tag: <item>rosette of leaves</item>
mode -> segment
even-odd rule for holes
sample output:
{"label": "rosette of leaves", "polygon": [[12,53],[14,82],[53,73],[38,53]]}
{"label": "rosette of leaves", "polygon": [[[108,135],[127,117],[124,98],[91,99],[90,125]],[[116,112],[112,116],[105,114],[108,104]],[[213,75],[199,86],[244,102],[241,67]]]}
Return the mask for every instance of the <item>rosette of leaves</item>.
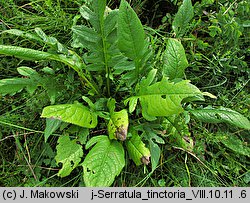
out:
{"label": "rosette of leaves", "polygon": [[[54,38],[48,36],[40,29],[36,29],[36,35],[15,30],[5,32],[38,41],[49,48],[47,52],[12,46],[0,45],[0,54],[11,55],[21,58],[35,61],[52,60],[58,61],[73,69],[78,74],[83,86],[82,98],[83,102],[78,101],[71,103],[53,105],[44,107],[41,117],[46,118],[45,140],[49,139],[52,134],[59,128],[63,129],[67,126],[79,128],[77,137],[67,135],[64,131],[58,141],[56,161],[63,165],[58,174],[62,178],[68,175],[78,166],[83,166],[83,178],[86,186],[110,186],[125,166],[125,149],[136,165],[152,163],[152,171],[156,169],[159,161],[161,151],[159,145],[167,142],[157,131],[163,128],[169,129],[169,136],[174,136],[183,148],[191,146],[184,143],[182,129],[188,134],[187,121],[182,124],[183,118],[179,119],[184,113],[193,115],[199,120],[217,123],[224,122],[243,128],[249,129],[249,120],[237,112],[224,108],[215,109],[213,108],[199,109],[185,108],[185,103],[204,100],[203,95],[212,96],[208,93],[203,93],[188,80],[183,79],[185,70],[188,66],[184,48],[179,40],[170,38],[166,42],[163,57],[164,64],[159,68],[153,68],[153,52],[148,45],[143,27],[135,12],[125,0],[121,0],[119,10],[111,10],[106,7],[107,0],[91,0],[88,4],[84,4],[80,9],[81,16],[86,20],[87,25],[79,25],[75,22],[72,28],[73,34],[73,47],[75,51],[68,49]],[[56,103],[56,85],[49,86],[47,79],[52,81],[55,74],[47,78],[42,76],[31,68],[22,67],[17,70],[25,78],[4,79],[0,81],[0,94],[13,94],[25,88],[29,93],[33,93],[37,86],[41,86],[47,91],[52,103]],[[174,19],[173,28],[177,36],[181,36],[185,33],[192,16],[193,8],[190,0],[185,0]],[[104,132],[95,136],[90,133],[90,129],[99,130],[104,128]],[[115,112],[115,105],[119,110]],[[183,15],[188,11],[188,16]],[[178,126],[183,124],[183,128]]]}

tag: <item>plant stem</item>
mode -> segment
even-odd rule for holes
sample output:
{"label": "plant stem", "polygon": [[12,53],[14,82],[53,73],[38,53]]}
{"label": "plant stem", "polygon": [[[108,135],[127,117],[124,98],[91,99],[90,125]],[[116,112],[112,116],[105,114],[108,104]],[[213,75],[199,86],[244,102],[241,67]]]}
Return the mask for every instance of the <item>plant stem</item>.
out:
{"label": "plant stem", "polygon": [[110,67],[109,69],[108,65],[107,50],[106,41],[103,37],[105,36],[102,36],[103,49],[104,55],[105,68],[107,81],[107,93],[109,98],[111,96],[110,89]]}
{"label": "plant stem", "polygon": [[79,76],[80,77],[92,88],[95,92],[96,93],[99,95],[100,95],[100,91],[99,93],[97,86],[93,81],[91,82],[88,80],[82,71],[78,71],[80,72],[77,72]]}
{"label": "plant stem", "polygon": [[105,68],[107,83],[107,93],[109,98],[111,96],[110,89],[110,69],[108,65],[108,58],[107,49],[106,38],[104,34],[104,29],[103,25],[104,23],[102,18],[102,21],[100,23],[101,34],[103,49],[104,60]]}
{"label": "plant stem", "polygon": [[32,132],[44,134],[44,131],[40,131],[27,128],[20,126],[10,123],[3,121],[0,120],[0,124],[1,124],[13,127],[18,128],[24,130],[26,130]]}

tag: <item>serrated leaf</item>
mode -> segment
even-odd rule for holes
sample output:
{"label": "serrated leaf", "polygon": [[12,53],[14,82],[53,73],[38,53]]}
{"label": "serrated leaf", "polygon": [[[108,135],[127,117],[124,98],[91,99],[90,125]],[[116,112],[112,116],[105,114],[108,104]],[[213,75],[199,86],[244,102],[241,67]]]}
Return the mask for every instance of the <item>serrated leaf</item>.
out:
{"label": "serrated leaf", "polygon": [[184,80],[177,83],[172,83],[165,79],[147,87],[143,86],[141,87],[139,92],[137,96],[129,98],[129,100],[132,98],[138,98],[141,104],[142,108],[142,113],[145,118],[157,116],[167,116],[180,113],[184,111],[182,107],[181,103],[184,98],[193,97],[197,95],[201,95],[200,90],[195,86],[191,84],[188,80]]}
{"label": "serrated leaf", "polygon": [[83,18],[87,20],[93,19],[94,18],[94,14],[87,6],[83,5],[84,6],[80,7],[80,13]]}
{"label": "serrated leaf", "polygon": [[56,148],[57,150],[57,154],[55,157],[57,164],[62,163],[63,165],[61,169],[59,170],[58,175],[58,176],[63,177],[67,176],[71,173],[73,169],[77,167],[81,160],[81,158],[83,155],[83,151],[81,145],[76,144],[76,140],[70,140],[69,136],[61,136],[58,140],[58,144]]}
{"label": "serrated leaf", "polygon": [[114,70],[115,70],[113,74],[119,75],[123,73],[125,71],[133,70],[135,69],[135,65],[134,62],[126,60],[118,62],[114,67],[113,66]]}
{"label": "serrated leaf", "polygon": [[88,81],[92,79],[90,79],[82,72],[83,68],[86,68],[86,66],[82,59],[79,55],[72,51],[66,49],[55,39],[57,43],[56,42],[57,47],[57,51],[58,51],[64,54],[53,54],[46,52],[34,50],[32,49],[13,46],[0,45],[0,54],[3,54],[13,56],[27,60],[32,60],[36,61],[43,60],[53,60],[61,62],[69,66],[75,70],[78,74],[87,84],[87,85],[91,87],[95,93],[99,94],[97,87],[94,81]]}
{"label": "serrated leaf", "polygon": [[143,29],[143,27],[139,19],[134,11],[130,6],[125,0],[122,0],[119,8],[118,27],[118,45],[120,50],[129,58],[133,60],[137,60],[137,61],[141,59],[144,53],[145,43],[145,33]]}
{"label": "serrated leaf", "polygon": [[128,118],[128,114],[126,109],[124,109],[118,112],[111,112],[110,115],[110,120],[108,124],[108,128],[109,138],[112,139],[117,139],[122,141],[126,140],[128,127],[129,123]]}
{"label": "serrated leaf", "polygon": [[[72,26],[72,30],[75,35],[74,34],[74,39],[76,39],[81,43],[82,47],[90,48],[94,47],[97,48],[91,43],[95,43],[100,40],[100,37],[96,31],[91,28],[87,27],[83,25]],[[91,46],[89,44],[90,42]]]}
{"label": "serrated leaf", "polygon": [[142,141],[140,137],[137,133],[133,132],[132,134],[132,138],[131,138],[127,141],[126,142],[127,149],[129,154],[129,156],[134,162],[137,166],[143,164],[149,164],[150,160],[150,153],[149,149],[145,147],[145,145]]}
{"label": "serrated leaf", "polygon": [[46,143],[50,135],[54,132],[60,127],[61,123],[61,121],[56,119],[48,118],[46,120],[46,126],[44,131],[44,135],[45,141]]}
{"label": "serrated leaf", "polygon": [[[82,47],[87,49],[91,52],[84,54],[84,59],[88,65],[87,66],[87,71],[97,71],[102,72],[105,76],[107,81],[107,85],[109,86],[110,82],[113,78],[112,72],[112,68],[118,63],[125,58],[120,52],[117,46],[117,35],[116,31],[117,25],[117,19],[118,11],[105,12],[106,6],[106,0],[97,0],[91,2],[89,8],[85,6],[81,7],[80,11],[83,17],[89,21],[92,27],[91,28],[84,26],[74,26],[72,29],[74,33],[72,46],[76,47]],[[110,95],[110,87],[106,87],[108,95]],[[116,60],[118,55],[120,58]]]}
{"label": "serrated leaf", "polygon": [[104,36],[107,37],[108,37],[113,30],[117,28],[118,12],[117,10],[114,10],[110,12],[107,16],[104,21]]}
{"label": "serrated leaf", "polygon": [[18,47],[16,46],[12,46],[0,45],[0,54],[3,54],[13,56],[27,60],[32,60],[36,61],[43,60],[53,60],[61,62],[69,66],[75,70],[75,71],[79,72],[80,69],[85,65],[82,61],[81,57],[79,56],[75,53],[71,51],[68,52],[71,54],[70,57],[65,55],[52,54],[47,52],[39,51],[27,48]]}
{"label": "serrated leaf", "polygon": [[216,109],[211,107],[206,107],[206,108],[194,110],[189,110],[197,119],[203,122],[212,123],[222,123],[222,122],[242,128],[246,129],[250,129],[250,123],[248,119],[241,114],[235,111],[228,108],[222,107]]}
{"label": "serrated leaf", "polygon": [[106,7],[106,2],[108,1],[104,0],[94,0],[96,1],[92,1],[92,7],[94,11],[95,16],[94,19],[90,19],[91,24],[92,24],[96,31],[100,33],[101,32],[103,32],[104,16],[105,9]]}
{"label": "serrated leaf", "polygon": [[96,113],[92,112],[86,107],[84,106],[80,103],[76,103],[72,104],[67,104],[48,106],[43,109],[43,111],[41,117],[48,118],[53,118],[58,119],[62,121],[70,123],[81,126],[82,127],[91,128],[95,128],[97,124],[97,117]]}
{"label": "serrated leaf", "polygon": [[169,38],[171,39],[168,39],[166,49],[164,53],[164,63],[163,72],[165,76],[169,77],[169,79],[181,78],[184,76],[184,72],[188,65],[188,62],[186,58],[185,51],[182,45],[178,40]]}
{"label": "serrated leaf", "polygon": [[110,186],[113,182],[116,176],[119,175],[122,169],[125,165],[124,150],[122,146],[118,141],[112,140],[112,141],[106,136],[98,136],[92,138],[86,145],[86,149],[87,149],[95,144],[95,145],[90,151],[87,155],[82,165],[84,170],[84,174],[83,175],[86,186],[91,187],[105,187]]}
{"label": "serrated leaf", "polygon": [[191,0],[184,0],[177,13],[174,18],[172,25],[172,27],[178,39],[180,37],[185,33],[189,23],[193,17],[194,15],[193,7],[192,4]]}
{"label": "serrated leaf", "polygon": [[39,85],[43,85],[43,80],[41,76],[36,71],[31,68],[22,66],[22,67],[17,68],[18,73],[26,77],[28,77],[32,80],[30,80],[30,84],[26,86],[26,90],[31,94],[33,94],[35,90],[36,90]]}

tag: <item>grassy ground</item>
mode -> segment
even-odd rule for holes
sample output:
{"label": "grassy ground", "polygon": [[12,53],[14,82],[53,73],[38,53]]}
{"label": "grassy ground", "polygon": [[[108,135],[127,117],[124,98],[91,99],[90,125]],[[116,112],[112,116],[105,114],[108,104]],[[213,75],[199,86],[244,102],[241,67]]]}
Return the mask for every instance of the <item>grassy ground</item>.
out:
{"label": "grassy ground", "polygon": [[[227,1],[219,0],[210,5],[207,0],[202,4],[194,2],[195,16],[188,32],[182,40],[190,65],[185,76],[189,79],[203,91],[208,91],[216,95],[217,99],[212,101],[215,106],[222,105],[235,110],[250,118],[249,109],[250,105],[249,86],[250,75],[249,64],[249,22],[246,17],[250,7],[246,1]],[[250,186],[250,164],[249,131],[234,128],[230,126],[217,124],[203,124],[194,120],[190,122],[191,133],[194,140],[194,152],[188,152],[168,144],[161,146],[162,151],[160,163],[152,175],[149,168],[136,167],[129,159],[123,171],[113,184],[115,186]],[[84,185],[81,174],[81,168],[75,169],[71,175],[65,178],[58,178],[56,174],[59,169],[54,160],[56,143],[59,135],[55,135],[48,143],[44,143],[44,133],[45,121],[39,118],[43,107],[50,104],[44,90],[40,89],[32,96],[24,92],[13,95],[0,96],[0,186],[80,186]],[[82,0],[57,1],[43,0],[38,1],[32,0],[26,1],[0,0],[0,32],[12,28],[28,31],[32,31],[37,27],[42,28],[45,33],[56,38],[63,43],[70,47],[71,32],[70,30]],[[156,57],[162,62],[161,55],[164,40],[168,37],[174,36],[171,30],[171,23],[174,15],[177,11],[181,1],[150,1],[132,0],[131,4],[143,22],[151,43],[157,50]],[[0,56],[0,79],[17,76],[16,68],[25,65],[39,69],[42,65],[17,59],[12,57]],[[44,48],[32,41],[18,37],[5,34],[0,34],[0,44],[8,44],[39,49]],[[67,91],[75,91],[75,97],[80,94],[74,81],[63,84],[68,87]],[[74,100],[74,96],[62,92],[61,102]],[[65,81],[64,73],[71,74],[68,70],[63,70],[58,77],[59,82]],[[119,5],[119,1],[109,1],[110,7],[115,8]],[[224,140],[225,136],[234,138],[228,144]],[[238,147],[248,150],[248,154],[243,155]],[[208,103],[196,104],[205,106],[212,102],[208,99]],[[53,66],[61,66],[56,62]]]}

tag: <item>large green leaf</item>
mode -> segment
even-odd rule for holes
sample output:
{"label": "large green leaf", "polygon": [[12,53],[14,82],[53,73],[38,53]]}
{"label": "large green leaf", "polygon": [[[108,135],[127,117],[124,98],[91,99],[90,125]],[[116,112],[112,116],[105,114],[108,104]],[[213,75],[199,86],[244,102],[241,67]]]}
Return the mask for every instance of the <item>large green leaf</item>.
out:
{"label": "large green leaf", "polygon": [[93,187],[101,187],[110,186],[113,182],[116,176],[119,175],[122,169],[125,165],[124,150],[122,146],[119,142],[114,140],[110,140],[107,136],[97,136],[88,141],[86,145],[86,149],[90,148],[91,146],[95,145],[90,151],[87,155],[82,165],[84,170],[84,181],[86,186]]}
{"label": "large green leaf", "polygon": [[87,64],[87,70],[92,71],[98,71],[105,75],[106,79],[106,85],[107,95],[110,96],[110,79],[113,79],[112,73],[112,68],[123,59],[125,58],[120,52],[117,45],[117,38],[116,29],[118,12],[116,11],[105,12],[106,4],[106,0],[94,0],[88,7],[85,5],[80,8],[80,12],[83,17],[90,22],[91,27],[81,25],[73,26],[72,30],[73,32],[73,41],[72,45],[76,48],[82,47],[90,51],[83,56]]}
{"label": "large green leaf", "polygon": [[[148,74],[147,78],[143,79],[140,84],[140,88],[145,88],[149,86],[153,81],[155,78],[157,71],[157,69],[152,69]],[[132,113],[136,108],[138,101],[139,98],[137,97],[131,97],[127,99],[124,102],[125,105],[127,105],[129,101],[129,114],[130,113]],[[147,116],[148,120],[152,120],[155,118],[153,117]],[[145,117],[145,114],[144,115]]]}
{"label": "large green leaf", "polygon": [[80,103],[76,103],[72,104],[67,104],[48,106],[43,109],[43,111],[41,117],[48,118],[53,118],[66,122],[81,126],[82,127],[91,128],[95,128],[97,124],[97,116],[95,112],[93,112],[86,107],[84,106]]}
{"label": "large green leaf", "polygon": [[112,139],[117,139],[122,141],[126,140],[129,122],[127,110],[126,109],[120,110],[122,111],[115,112],[115,106],[116,102],[114,98],[113,100],[112,98],[108,100],[107,105],[109,109],[110,113],[110,119],[108,124],[108,128],[109,138]]}
{"label": "large green leaf", "polygon": [[134,11],[130,6],[125,0],[122,0],[120,6],[119,10],[118,27],[118,45],[120,50],[129,58],[136,61],[141,59],[144,53],[145,45],[145,33],[143,29],[143,27],[139,19]]}
{"label": "large green leaf", "polygon": [[223,123],[221,122],[227,123],[231,125],[234,125],[241,128],[250,129],[250,123],[248,119],[241,114],[235,111],[228,108],[222,107],[216,109],[209,106],[208,107],[201,109],[193,110],[189,110],[197,119],[203,122],[214,123]]}
{"label": "large green leaf", "polygon": [[76,168],[81,160],[81,158],[83,155],[83,151],[81,145],[76,144],[76,141],[78,140],[70,140],[69,136],[61,136],[58,140],[58,144],[56,148],[57,150],[57,154],[55,158],[57,164],[62,163],[63,165],[61,169],[59,170],[58,175],[58,176],[63,177],[67,176],[71,173],[74,168]]}
{"label": "large green leaf", "polygon": [[177,37],[181,37],[185,33],[189,23],[193,17],[194,15],[193,7],[192,4],[191,0],[184,0],[177,13],[174,18],[174,20],[172,26],[173,29]]}
{"label": "large green leaf", "polygon": [[184,76],[184,72],[188,65],[188,62],[186,58],[185,51],[182,45],[178,40],[169,38],[167,44],[166,49],[164,53],[164,65],[163,72],[165,75],[166,76],[170,78],[170,79],[181,78]]}
{"label": "large green leaf", "polygon": [[137,133],[133,132],[132,134],[132,138],[127,141],[126,144],[129,155],[129,156],[134,162],[137,166],[142,164],[142,163],[147,165],[150,161],[150,153],[149,149],[145,147],[145,145],[142,141],[140,137]]}
{"label": "large green leaf", "polygon": [[128,114],[126,109],[124,109],[118,112],[111,112],[109,124],[108,122],[108,130],[110,139],[116,139],[124,141],[126,139],[129,122],[128,118]]}
{"label": "large green leaf", "polygon": [[[108,53],[104,53],[108,47],[107,44],[107,38],[112,31],[116,28],[117,20],[117,11],[112,11],[106,16],[104,16],[104,13],[106,5],[106,0],[97,0],[92,2],[92,4],[89,8],[85,6],[85,5],[80,8],[80,12],[83,17],[91,23],[92,27],[92,28],[82,25],[73,26],[72,28],[73,34],[73,46],[77,48],[78,47],[83,47],[95,52],[95,56],[100,57]],[[97,53],[100,52],[102,53]]]}
{"label": "large green leaf", "polygon": [[92,2],[92,7],[94,11],[95,15],[95,19],[90,19],[91,22],[93,26],[97,32],[102,33],[103,31],[104,18],[104,14],[106,6],[106,4],[107,0],[95,0],[93,1]]}
{"label": "large green leaf", "polygon": [[138,98],[141,104],[142,108],[142,113],[145,118],[149,120],[156,116],[169,116],[174,114],[178,114],[184,111],[182,107],[181,103],[184,98],[193,97],[197,96],[202,94],[198,88],[190,83],[188,80],[184,80],[177,83],[170,82],[166,79],[165,79],[152,85],[148,86],[142,86],[137,96],[132,97],[128,99],[132,101],[136,98]]}

